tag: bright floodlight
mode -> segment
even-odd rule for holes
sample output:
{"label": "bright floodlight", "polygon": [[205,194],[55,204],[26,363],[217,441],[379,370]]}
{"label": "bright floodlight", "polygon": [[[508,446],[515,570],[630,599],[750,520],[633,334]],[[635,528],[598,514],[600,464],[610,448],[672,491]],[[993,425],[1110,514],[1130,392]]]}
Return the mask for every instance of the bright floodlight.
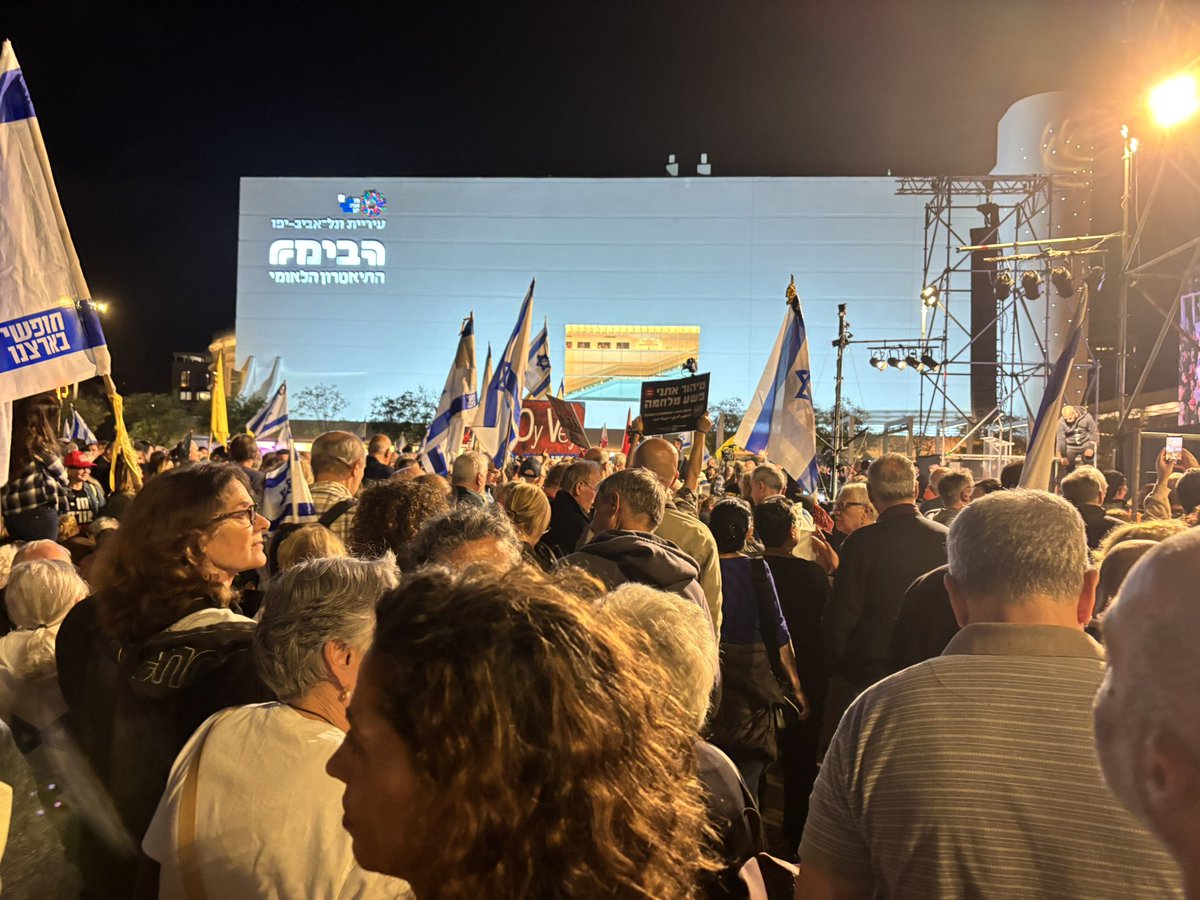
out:
{"label": "bright floodlight", "polygon": [[1171,128],[1188,120],[1200,110],[1200,93],[1195,75],[1188,73],[1183,73],[1166,80],[1151,90],[1148,99],[1149,108],[1156,122],[1164,128]]}

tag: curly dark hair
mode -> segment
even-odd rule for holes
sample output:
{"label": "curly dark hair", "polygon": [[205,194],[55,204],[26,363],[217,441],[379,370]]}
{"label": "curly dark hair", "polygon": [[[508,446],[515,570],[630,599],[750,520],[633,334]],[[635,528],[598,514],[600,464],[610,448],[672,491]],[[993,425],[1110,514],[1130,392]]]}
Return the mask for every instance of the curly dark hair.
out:
{"label": "curly dark hair", "polygon": [[121,525],[106,552],[98,558],[94,582],[99,622],[110,637],[133,644],[157,633],[194,610],[210,606],[227,606],[233,598],[232,590],[207,578],[199,568],[200,555],[199,540],[210,520],[219,513],[222,493],[235,480],[248,487],[248,479],[240,468],[232,465],[201,463],[169,470],[147,481],[122,518]]}
{"label": "curly dark hair", "polygon": [[390,550],[406,563],[408,545],[426,522],[450,510],[449,496],[434,485],[410,479],[392,478],[371,483],[363,489],[356,507],[350,538],[351,550],[358,555],[376,557]]}
{"label": "curly dark hair", "polygon": [[693,759],[694,735],[679,724],[659,686],[667,676],[642,650],[630,627],[605,616],[571,592],[571,584],[524,566],[503,574],[473,566],[458,574],[436,566],[417,571],[380,602],[376,632],[366,671],[383,698],[384,715],[405,743],[428,794],[429,827],[409,836],[413,871],[402,873],[416,886],[437,884],[440,897],[549,897],[688,898],[697,896],[698,874],[715,868],[704,841],[709,836],[703,794]]}

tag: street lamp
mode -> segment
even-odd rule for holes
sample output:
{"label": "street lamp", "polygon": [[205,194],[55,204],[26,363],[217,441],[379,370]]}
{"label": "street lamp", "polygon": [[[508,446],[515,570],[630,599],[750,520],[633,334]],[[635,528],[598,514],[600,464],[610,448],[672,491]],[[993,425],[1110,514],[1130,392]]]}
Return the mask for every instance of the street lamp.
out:
{"label": "street lamp", "polygon": [[1171,128],[1189,120],[1200,111],[1200,92],[1195,74],[1190,73],[1181,73],[1166,80],[1153,88],[1148,94],[1148,106],[1155,121],[1160,127]]}

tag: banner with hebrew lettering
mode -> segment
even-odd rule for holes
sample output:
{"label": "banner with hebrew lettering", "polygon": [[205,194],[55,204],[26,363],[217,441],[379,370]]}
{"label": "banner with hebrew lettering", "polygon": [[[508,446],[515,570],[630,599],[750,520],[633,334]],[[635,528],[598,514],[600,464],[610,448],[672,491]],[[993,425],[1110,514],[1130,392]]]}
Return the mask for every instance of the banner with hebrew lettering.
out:
{"label": "banner with hebrew lettering", "polygon": [[58,199],[42,136],[26,84],[9,41],[0,46],[0,401],[8,401],[110,372],[110,356]]}

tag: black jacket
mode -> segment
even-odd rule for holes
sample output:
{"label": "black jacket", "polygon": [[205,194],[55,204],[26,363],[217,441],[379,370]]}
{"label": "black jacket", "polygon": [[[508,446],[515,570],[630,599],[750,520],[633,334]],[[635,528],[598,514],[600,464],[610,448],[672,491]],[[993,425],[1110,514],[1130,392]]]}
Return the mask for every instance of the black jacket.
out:
{"label": "black jacket", "polygon": [[395,469],[382,463],[373,457],[368,455],[366,458],[363,481],[387,480],[395,474]]}
{"label": "black jacket", "polygon": [[893,672],[890,648],[894,625],[908,587],[919,576],[946,563],[946,528],[922,516],[914,505],[902,505],[886,509],[875,523],[856,530],[844,542],[831,598],[823,617],[823,629],[831,672],[858,684],[869,684]]}
{"label": "black jacket", "polygon": [[1095,550],[1109,531],[1126,523],[1115,517],[1109,516],[1103,507],[1095,505],[1083,505],[1076,507],[1084,521],[1087,541],[1090,550]]}
{"label": "black jacket", "polygon": [[944,583],[944,578],[949,566],[941,566],[918,578],[907,590],[896,622],[891,646],[893,667],[897,671],[940,655],[959,629]]}
{"label": "black jacket", "polygon": [[571,494],[560,489],[551,501],[551,518],[549,528],[538,543],[546,545],[558,558],[574,553],[590,524],[590,520]]}
{"label": "black jacket", "polygon": [[699,567],[695,560],[671,542],[647,532],[611,530],[599,534],[578,551],[565,557],[563,564],[579,566],[598,578],[611,590],[627,582],[646,584],[661,590],[675,593],[694,602],[708,613],[707,600],[698,581]]}

